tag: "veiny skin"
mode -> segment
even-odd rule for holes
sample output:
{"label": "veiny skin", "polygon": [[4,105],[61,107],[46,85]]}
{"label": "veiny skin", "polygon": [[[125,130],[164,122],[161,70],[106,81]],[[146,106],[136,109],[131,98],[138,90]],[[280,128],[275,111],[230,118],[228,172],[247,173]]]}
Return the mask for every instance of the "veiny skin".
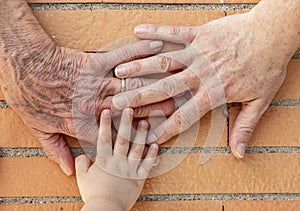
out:
{"label": "veiny skin", "polygon": [[[162,42],[141,41],[104,54],[88,54],[58,46],[50,39],[33,15],[25,0],[1,0],[0,6],[0,82],[6,100],[12,108],[22,119],[41,143],[48,157],[59,164],[63,171],[68,175],[74,174],[74,159],[62,134],[76,137],[78,132],[84,140],[95,144],[97,139],[98,123],[100,113],[103,109],[111,107],[112,96],[121,91],[121,81],[112,75],[111,69],[123,61],[127,61],[142,56],[156,53],[162,48]],[[163,103],[152,105],[134,110],[134,117],[141,117],[148,116],[150,111],[154,109],[162,109],[166,114],[170,114],[174,109],[174,103],[170,100]],[[140,78],[127,80],[127,91],[152,83],[154,81]],[[94,117],[96,124],[90,123]],[[77,111],[72,113],[72,107]],[[75,129],[74,122],[77,124]]]}
{"label": "veiny skin", "polygon": [[193,94],[192,98],[172,114],[170,118],[157,127],[150,130],[148,137],[148,143],[163,143],[191,126],[205,114],[212,109],[225,103],[236,102],[242,102],[242,108],[234,124],[230,139],[231,149],[234,155],[239,158],[244,157],[245,150],[257,123],[285,79],[287,65],[293,54],[300,45],[300,0],[290,0],[282,1],[262,0],[255,8],[248,13],[224,17],[201,26],[191,27],[147,25],[141,25],[135,28],[136,35],[142,39],[159,39],[177,43],[181,42],[187,45],[185,49],[155,56],[150,58],[135,61],[119,65],[115,70],[116,75],[121,78],[131,77],[153,73],[153,70],[170,72],[179,69],[184,69],[181,72],[174,74],[151,85],[125,93],[116,95],[113,100],[113,105],[119,109],[129,106],[138,107],[163,100],[188,90]]}

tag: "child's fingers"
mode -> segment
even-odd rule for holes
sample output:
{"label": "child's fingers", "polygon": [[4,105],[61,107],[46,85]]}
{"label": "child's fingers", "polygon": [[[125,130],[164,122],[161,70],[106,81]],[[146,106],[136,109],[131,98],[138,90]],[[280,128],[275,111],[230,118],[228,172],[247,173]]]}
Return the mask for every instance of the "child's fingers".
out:
{"label": "child's fingers", "polygon": [[75,159],[75,161],[76,177],[79,178],[83,175],[87,173],[88,170],[91,165],[91,160],[85,155],[81,155],[79,156]]}
{"label": "child's fingers", "polygon": [[111,111],[108,109],[106,109],[102,111],[100,121],[100,125],[98,137],[97,150],[97,159],[102,159],[100,160],[106,159],[112,156],[112,143],[111,124]]}
{"label": "child's fingers", "polygon": [[127,109],[124,109],[122,115],[119,128],[117,138],[114,147],[114,155],[118,155],[122,156],[127,157],[129,147],[129,143],[131,134],[132,121],[133,117],[133,109],[129,108],[125,108]]}
{"label": "child's fingers", "polygon": [[148,178],[147,177],[150,171],[154,165],[155,162],[158,154],[158,150],[159,148],[157,144],[155,143],[150,146],[150,147],[145,158],[141,164],[138,169],[138,177],[142,179]]}
{"label": "child's fingers", "polygon": [[128,159],[129,164],[136,169],[138,166],[140,162],[144,149],[147,135],[148,123],[147,121],[143,120],[139,122],[135,138],[134,139],[133,143],[129,152]]}

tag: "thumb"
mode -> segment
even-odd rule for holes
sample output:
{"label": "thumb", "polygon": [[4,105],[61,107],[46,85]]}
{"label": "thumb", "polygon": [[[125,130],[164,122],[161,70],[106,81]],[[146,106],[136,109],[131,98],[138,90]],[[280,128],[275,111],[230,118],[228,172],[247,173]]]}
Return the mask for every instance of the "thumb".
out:
{"label": "thumb", "polygon": [[45,133],[36,129],[31,129],[33,133],[39,140],[45,152],[47,157],[57,163],[58,163],[63,172],[68,176],[74,174],[75,170],[74,163],[74,159],[65,139],[64,138],[61,134],[59,134]]}
{"label": "thumb", "polygon": [[169,41],[169,42],[187,44],[192,42],[196,36],[197,34],[197,28],[195,27],[181,26],[168,26],[149,24],[142,24],[144,25],[139,25],[135,27],[134,32],[139,38],[144,39],[151,39]]}
{"label": "thumb", "polygon": [[86,173],[91,165],[91,160],[85,155],[81,155],[77,157],[75,161],[76,175],[76,176],[79,180],[81,176]]}
{"label": "thumb", "polygon": [[241,109],[235,121],[230,137],[230,142],[231,150],[236,157],[238,158],[242,158],[244,157],[246,148],[250,140],[256,126],[260,118],[265,111],[269,106],[269,103],[263,102],[263,101],[259,99],[254,101],[244,102]]}

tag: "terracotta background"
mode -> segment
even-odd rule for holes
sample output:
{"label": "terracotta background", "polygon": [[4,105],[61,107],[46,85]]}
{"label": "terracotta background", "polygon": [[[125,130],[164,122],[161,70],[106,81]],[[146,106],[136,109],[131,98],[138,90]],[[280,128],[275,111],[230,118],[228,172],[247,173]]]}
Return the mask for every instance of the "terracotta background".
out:
{"label": "terracotta background", "polygon": [[[235,159],[231,154],[228,146],[230,130],[239,110],[239,106],[227,107],[227,123],[218,147],[211,149],[203,149],[204,143],[210,130],[211,114],[207,114],[200,122],[199,135],[191,152],[184,152],[185,146],[181,146],[177,153],[188,156],[183,162],[171,171],[161,176],[149,179],[144,187],[140,201],[135,206],[133,210],[262,210],[300,210],[300,88],[300,59],[292,59],[288,67],[287,78],[274,100],[273,104],[263,116],[256,129],[245,159],[241,160]],[[55,41],[59,45],[87,52],[97,51],[110,42],[133,34],[133,27],[140,23],[151,23],[181,25],[200,25],[215,19],[246,11],[234,11],[227,9],[239,4],[257,3],[257,0],[228,0],[225,9],[220,9],[220,0],[66,0],[28,0],[29,3],[51,3],[58,8],[63,7],[53,3],[110,3],[125,4],[129,3],[138,4],[152,3],[171,4],[202,4],[206,6],[206,10],[173,10],[163,9],[154,11],[150,10],[69,10],[53,9],[35,10],[34,14],[48,33]],[[0,210],[79,210],[82,204],[76,184],[76,177],[68,177],[64,175],[56,164],[39,154],[29,154],[33,151],[41,152],[41,146],[15,113],[9,108],[0,108]],[[205,165],[199,165],[199,153],[204,150],[212,156]],[[75,149],[79,147],[76,140],[68,138],[69,146]],[[9,156],[8,150],[14,151],[19,150],[26,153]],[[175,139],[162,147],[169,148],[174,143]],[[0,92],[0,100],[5,100],[5,96]],[[179,156],[176,152],[169,157]],[[190,130],[184,134],[188,137]],[[173,5],[179,9],[181,5]]]}

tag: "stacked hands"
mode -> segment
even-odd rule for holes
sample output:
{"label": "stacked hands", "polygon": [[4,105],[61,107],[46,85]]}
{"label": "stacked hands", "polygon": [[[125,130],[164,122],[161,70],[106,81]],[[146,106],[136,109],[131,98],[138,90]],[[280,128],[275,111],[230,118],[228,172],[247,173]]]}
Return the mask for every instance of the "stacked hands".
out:
{"label": "stacked hands", "polygon": [[[141,25],[135,28],[135,33],[140,41],[103,54],[88,54],[57,46],[48,36],[34,17],[24,0],[12,1],[3,0],[1,4],[1,18],[0,23],[6,29],[1,31],[0,53],[0,82],[7,102],[16,111],[40,142],[49,158],[58,163],[67,176],[75,173],[75,162],[63,134],[75,137],[95,145],[97,143],[97,157],[93,165],[85,155],[76,158],[76,170],[80,191],[87,206],[97,206],[99,201],[105,206],[113,201],[115,210],[129,209],[137,198],[157,155],[158,145],[167,141],[172,137],[188,129],[209,111],[226,103],[241,102],[242,108],[232,128],[230,143],[233,154],[239,158],[244,157],[246,147],[261,116],[265,111],[284,80],[288,63],[300,44],[299,22],[295,22],[298,16],[299,1],[288,1],[290,10],[279,9],[286,3],[263,0],[248,13],[230,16],[216,20],[201,26],[192,27]],[[169,117],[157,127],[152,127],[147,135],[148,124],[145,120],[139,123],[136,135],[130,147],[131,136],[130,132],[132,117],[148,117],[154,110],[156,115],[161,114]],[[185,49],[158,54],[162,49],[165,42],[185,45]],[[120,115],[123,110],[118,135],[111,127],[111,115]],[[145,142],[152,145],[146,153],[146,157],[142,159]],[[126,91],[122,89],[121,79],[126,79]],[[177,96],[183,96],[184,102],[176,103]],[[107,198],[103,191],[110,192],[114,198]],[[121,195],[120,189],[124,189],[126,194]],[[284,25],[290,30],[281,30]],[[166,77],[152,77],[153,74]],[[291,42],[281,42],[287,39]],[[276,15],[282,17],[277,20]],[[102,179],[97,180],[100,174]],[[275,11],[268,13],[262,11]]]}

